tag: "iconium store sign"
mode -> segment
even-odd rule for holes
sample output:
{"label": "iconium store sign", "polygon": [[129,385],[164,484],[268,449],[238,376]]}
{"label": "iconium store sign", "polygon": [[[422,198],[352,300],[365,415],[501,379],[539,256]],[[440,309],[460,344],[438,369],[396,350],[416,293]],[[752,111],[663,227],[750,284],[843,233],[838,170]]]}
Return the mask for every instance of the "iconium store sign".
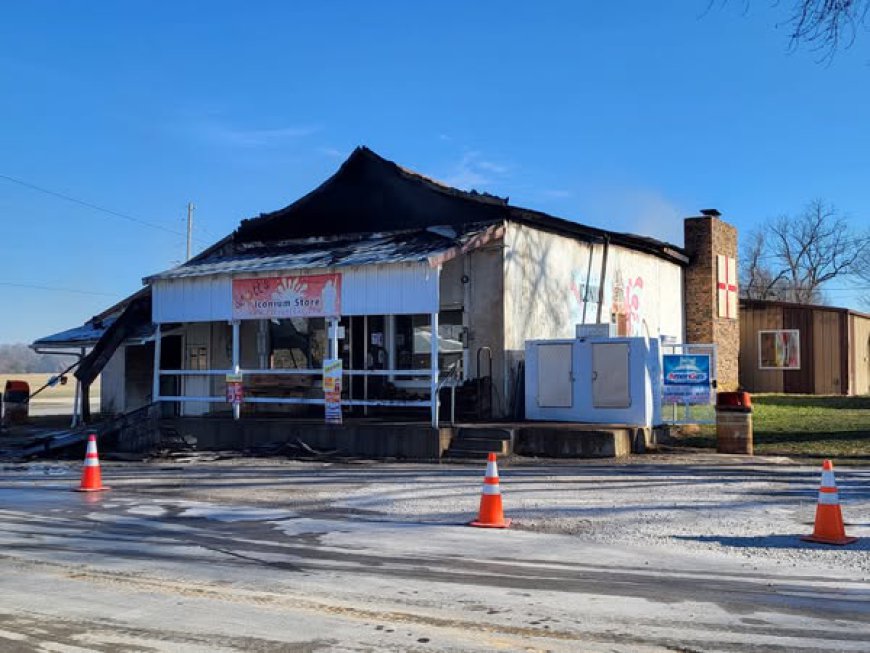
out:
{"label": "iconium store sign", "polygon": [[251,319],[305,317],[326,317],[339,316],[341,311],[341,273],[330,274],[264,277],[233,279],[232,286],[232,314],[234,319]]}

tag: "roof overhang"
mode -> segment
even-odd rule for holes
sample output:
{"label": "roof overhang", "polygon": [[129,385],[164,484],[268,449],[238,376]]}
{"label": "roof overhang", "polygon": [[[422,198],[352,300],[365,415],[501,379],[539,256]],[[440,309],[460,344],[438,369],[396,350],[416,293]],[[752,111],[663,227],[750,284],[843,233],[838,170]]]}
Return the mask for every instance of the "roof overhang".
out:
{"label": "roof overhang", "polygon": [[504,223],[469,224],[462,228],[450,226],[435,226],[424,229],[327,237],[314,237],[269,243],[257,242],[237,245],[232,254],[214,256],[189,262],[175,268],[147,277],[143,281],[148,284],[163,281],[220,275],[325,270],[364,266],[414,263],[436,267],[455,257],[499,239],[504,235]]}

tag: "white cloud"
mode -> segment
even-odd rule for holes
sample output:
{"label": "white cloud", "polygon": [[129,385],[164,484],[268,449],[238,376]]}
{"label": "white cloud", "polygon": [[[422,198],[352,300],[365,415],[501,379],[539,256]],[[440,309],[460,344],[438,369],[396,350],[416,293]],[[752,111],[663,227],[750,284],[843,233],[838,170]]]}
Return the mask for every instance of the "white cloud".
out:
{"label": "white cloud", "polygon": [[471,150],[465,152],[459,162],[454,165],[449,173],[443,177],[444,183],[466,190],[474,189],[479,190],[498,181],[506,176],[510,171],[510,166],[483,158],[480,152]]}
{"label": "white cloud", "polygon": [[627,193],[621,197],[621,201],[628,213],[629,230],[637,234],[654,237],[675,244],[681,244],[683,240],[683,218],[688,214],[662,195],[654,191],[644,190],[636,190]]}
{"label": "white cloud", "polygon": [[274,128],[240,128],[217,122],[201,122],[197,128],[199,136],[212,143],[224,146],[247,148],[255,148],[276,146],[314,134],[321,129],[316,126],[289,126]]}
{"label": "white cloud", "polygon": [[656,189],[642,187],[602,183],[595,184],[583,183],[578,186],[576,193],[575,214],[566,216],[583,223],[615,231],[626,232],[658,239],[680,246],[683,241],[683,218],[692,213]]}
{"label": "white cloud", "polygon": [[574,193],[572,191],[563,189],[545,189],[540,192],[540,196],[547,199],[564,199],[569,198],[574,196]]}
{"label": "white cloud", "polygon": [[330,147],[317,147],[317,152],[323,156],[331,158],[344,158],[346,154],[340,150],[336,148]]}

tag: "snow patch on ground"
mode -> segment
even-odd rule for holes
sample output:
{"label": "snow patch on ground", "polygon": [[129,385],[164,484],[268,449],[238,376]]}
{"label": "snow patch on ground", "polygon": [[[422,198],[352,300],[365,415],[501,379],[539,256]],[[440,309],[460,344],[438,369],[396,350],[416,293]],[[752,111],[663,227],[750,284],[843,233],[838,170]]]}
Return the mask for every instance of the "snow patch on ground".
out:
{"label": "snow patch on ground", "polygon": [[[812,533],[819,479],[818,470],[806,467],[740,466],[640,466],[619,468],[561,467],[555,473],[518,467],[501,470],[501,487],[506,516],[514,520],[512,528],[534,532],[573,535],[591,542],[638,545],[661,550],[678,550],[717,554],[728,558],[773,563],[806,572],[827,569],[847,572],[857,579],[870,580],[870,470],[849,468],[836,472],[847,533],[862,539],[846,548],[805,542],[799,537]],[[386,471],[382,482],[355,489],[334,501],[336,507],[385,515],[394,520],[433,524],[458,524],[477,516],[481,483],[466,469],[442,469],[434,472],[422,469],[415,479],[405,475],[393,482]]]}
{"label": "snow patch on ground", "polygon": [[248,507],[239,507],[209,504],[196,504],[181,511],[178,517],[193,518],[200,518],[223,522],[256,521],[273,521],[290,519],[296,515],[290,511],[265,509]]}

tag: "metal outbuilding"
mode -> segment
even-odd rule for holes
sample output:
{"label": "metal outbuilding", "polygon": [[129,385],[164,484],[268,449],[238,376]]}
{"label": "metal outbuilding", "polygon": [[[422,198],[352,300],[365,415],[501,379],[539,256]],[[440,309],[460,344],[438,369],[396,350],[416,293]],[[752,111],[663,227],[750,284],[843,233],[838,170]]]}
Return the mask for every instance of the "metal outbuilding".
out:
{"label": "metal outbuilding", "polygon": [[749,392],[761,392],[830,395],[870,395],[870,315],[843,308],[793,303],[742,299],[740,303],[740,385]]}

